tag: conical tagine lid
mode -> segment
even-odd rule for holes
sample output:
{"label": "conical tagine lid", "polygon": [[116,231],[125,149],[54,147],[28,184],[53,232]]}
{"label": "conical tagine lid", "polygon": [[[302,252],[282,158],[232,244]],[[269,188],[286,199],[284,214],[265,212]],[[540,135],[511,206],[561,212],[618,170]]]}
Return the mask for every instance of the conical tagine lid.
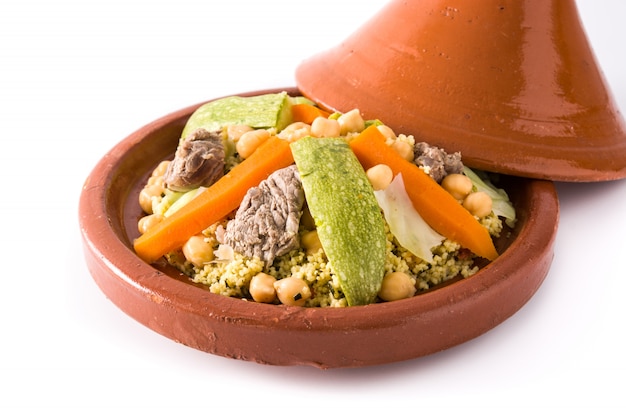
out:
{"label": "conical tagine lid", "polygon": [[358,108],[369,118],[379,118],[399,133],[413,134],[416,138],[447,149],[461,152],[466,163],[475,168],[525,177],[563,181],[605,181],[626,177],[626,124],[613,99],[589,44],[573,0],[521,0],[509,1],[477,0],[392,0],[377,14],[338,46],[305,60],[296,70],[297,85],[302,93],[328,109],[342,111]]}

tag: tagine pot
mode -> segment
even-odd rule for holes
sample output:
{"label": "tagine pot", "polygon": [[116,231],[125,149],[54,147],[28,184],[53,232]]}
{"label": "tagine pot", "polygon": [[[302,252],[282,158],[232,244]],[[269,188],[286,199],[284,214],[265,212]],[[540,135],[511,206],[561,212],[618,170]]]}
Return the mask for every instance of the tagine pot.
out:
{"label": "tagine pot", "polygon": [[[554,247],[559,217],[559,203],[553,182],[516,177],[502,176],[502,183],[516,209],[517,221],[514,228],[502,233],[495,243],[500,256],[471,277],[447,281],[424,293],[404,300],[343,308],[301,307],[265,304],[212,293],[207,287],[194,283],[162,258],[153,264],[146,264],[133,250],[133,240],[138,237],[137,222],[144,214],[139,204],[139,194],[154,169],[161,161],[172,157],[186,122],[200,104],[186,107],[146,124],[115,145],[96,165],[84,183],[79,203],[79,221],[86,264],[96,284],[116,306],[143,325],[172,340],[198,350],[221,356],[272,365],[305,365],[324,369],[365,367],[413,359],[445,350],[482,335],[515,314],[537,291],[547,275],[554,256]],[[280,90],[265,90],[238,94],[246,97]],[[287,93],[299,95],[298,89],[288,88]]]}
{"label": "tagine pot", "polygon": [[468,166],[501,173],[532,178],[566,181],[602,181],[626,178],[626,124],[614,101],[585,34],[574,0],[526,0],[504,1],[482,0],[392,0],[377,14],[339,45],[304,61],[296,70],[297,85],[302,93],[328,109],[342,111],[358,108],[366,115],[379,118],[399,132],[414,134],[416,138],[447,149],[460,150]]}

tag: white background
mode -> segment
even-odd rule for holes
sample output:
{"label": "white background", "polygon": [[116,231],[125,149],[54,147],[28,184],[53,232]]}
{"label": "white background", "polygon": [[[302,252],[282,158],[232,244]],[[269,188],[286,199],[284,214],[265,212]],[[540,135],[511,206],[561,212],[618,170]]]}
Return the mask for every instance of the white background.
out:
{"label": "white background", "polygon": [[[626,181],[596,184],[557,184],[561,205],[561,219],[552,269],[536,295],[513,317],[483,336],[445,352],[408,362],[363,369],[323,371],[305,367],[274,367],[222,358],[190,349],[152,332],[121,312],[100,292],[83,263],[77,212],[82,183],[96,163],[111,147],[142,125],[179,108],[222,95],[295,85],[294,70],[303,59],[339,43],[385,4],[386,0],[342,1],[179,1],[106,0],[84,1],[4,0],[0,6],[0,193],[2,260],[0,292],[0,414],[10,416],[40,409],[141,413],[145,411],[183,414],[193,411],[215,416],[220,406],[234,414],[240,411],[331,415],[338,412],[402,408],[417,414],[466,414],[478,410],[506,415],[574,409],[600,410],[597,415],[617,415],[624,410],[626,283]],[[626,2],[619,0],[578,0],[578,5],[591,43],[621,109],[626,109],[626,58],[624,52]]]}

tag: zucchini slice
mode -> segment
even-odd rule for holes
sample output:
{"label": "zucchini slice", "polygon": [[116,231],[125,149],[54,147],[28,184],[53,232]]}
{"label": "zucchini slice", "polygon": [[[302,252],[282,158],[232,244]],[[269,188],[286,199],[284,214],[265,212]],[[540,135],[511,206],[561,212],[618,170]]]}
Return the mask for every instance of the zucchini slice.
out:
{"label": "zucchini slice", "polygon": [[305,137],[291,144],[292,153],[300,174],[308,206],[316,225],[319,238],[333,271],[337,276],[349,306],[373,304],[380,289],[383,277],[386,252],[386,240],[383,217],[363,168],[345,140],[340,138],[321,138]]}

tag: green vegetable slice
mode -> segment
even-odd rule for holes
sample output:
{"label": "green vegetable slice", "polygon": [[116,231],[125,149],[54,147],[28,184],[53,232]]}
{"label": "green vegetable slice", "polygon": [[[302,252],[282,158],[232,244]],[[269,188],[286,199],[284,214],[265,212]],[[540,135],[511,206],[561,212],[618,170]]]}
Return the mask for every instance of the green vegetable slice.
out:
{"label": "green vegetable slice", "polygon": [[203,128],[209,131],[217,131],[228,125],[245,125],[255,128],[275,128],[281,131],[291,120],[291,100],[286,92],[280,92],[249,97],[231,96],[206,103],[199,107],[190,117],[180,137],[184,137],[199,128]]}
{"label": "green vegetable slice", "polygon": [[372,188],[361,165],[345,141],[339,138],[317,138],[307,137],[291,144],[292,153],[300,174],[309,209],[315,221],[319,238],[332,268],[338,278],[349,306],[370,304],[374,302],[379,291],[383,277],[386,252],[386,241],[383,218]]}

